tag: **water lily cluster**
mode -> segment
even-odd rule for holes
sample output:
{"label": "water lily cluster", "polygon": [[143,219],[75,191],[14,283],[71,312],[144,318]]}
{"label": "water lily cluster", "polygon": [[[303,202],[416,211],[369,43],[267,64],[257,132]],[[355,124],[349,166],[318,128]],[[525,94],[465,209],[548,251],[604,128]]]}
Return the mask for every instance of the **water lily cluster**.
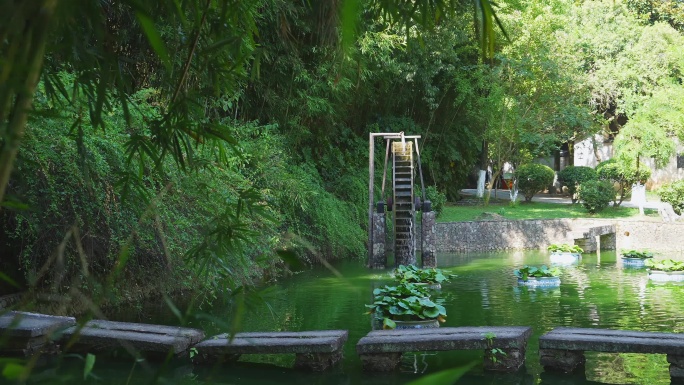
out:
{"label": "water lily cluster", "polygon": [[374,297],[374,302],[370,305],[364,305],[369,309],[368,314],[372,314],[381,319],[383,323],[383,328],[388,329],[394,329],[396,325],[395,321],[437,320],[443,323],[446,319],[446,309],[442,305],[431,299],[431,291],[425,287],[412,283],[402,282],[395,286],[391,286],[387,285],[381,288],[377,288],[373,291]]}
{"label": "water lily cluster", "polygon": [[523,281],[527,281],[531,277],[537,278],[546,277],[556,277],[560,275],[561,271],[558,267],[553,267],[549,268],[548,266],[544,265],[540,267],[526,265],[519,269],[514,269],[514,275]]}
{"label": "water lily cluster", "polygon": [[547,247],[548,251],[555,252],[560,252],[579,253],[583,253],[584,251],[582,248],[577,245],[561,244],[552,244]]}
{"label": "water lily cluster", "polygon": [[644,262],[645,266],[652,270],[668,272],[680,271],[684,271],[684,261],[676,261],[671,259],[657,260],[648,259]]}
{"label": "water lily cluster", "polygon": [[392,272],[395,279],[402,283],[417,283],[436,284],[440,284],[443,282],[448,282],[455,275],[445,274],[442,269],[434,268],[421,269],[414,265],[401,265]]}
{"label": "water lily cluster", "polygon": [[633,250],[628,251],[622,254],[622,258],[633,258],[646,259],[653,258],[654,254],[650,252]]}

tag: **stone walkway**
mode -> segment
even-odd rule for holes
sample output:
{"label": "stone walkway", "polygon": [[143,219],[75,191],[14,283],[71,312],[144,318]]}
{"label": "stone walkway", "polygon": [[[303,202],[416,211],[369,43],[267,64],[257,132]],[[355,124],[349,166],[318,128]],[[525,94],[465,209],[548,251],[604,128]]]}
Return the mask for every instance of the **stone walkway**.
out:
{"label": "stone walkway", "polygon": [[[536,202],[557,203],[562,204],[570,204],[571,200],[569,197],[565,196],[541,193],[535,195],[531,201]],[[510,195],[509,190],[504,190],[500,189],[498,190],[492,190],[492,197],[496,197],[497,199],[510,200]],[[661,208],[661,202],[657,201],[646,201],[643,208],[650,209],[657,209]],[[477,189],[462,189],[461,194],[467,197],[475,197],[477,193]],[[638,208],[638,205],[626,200],[622,202],[621,207]],[[524,201],[524,196],[519,192],[518,199],[520,201]],[[485,194],[488,192],[485,189]]]}

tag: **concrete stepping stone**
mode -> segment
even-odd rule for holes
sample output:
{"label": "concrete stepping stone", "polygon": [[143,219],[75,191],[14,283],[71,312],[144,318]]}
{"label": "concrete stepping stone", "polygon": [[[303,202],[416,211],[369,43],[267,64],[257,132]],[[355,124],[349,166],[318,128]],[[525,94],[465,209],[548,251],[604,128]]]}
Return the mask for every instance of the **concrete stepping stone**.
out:
{"label": "concrete stepping stone", "polygon": [[403,352],[409,352],[484,349],[484,369],[490,371],[513,372],[517,371],[525,364],[525,353],[528,340],[532,333],[532,328],[524,326],[484,326],[482,327],[448,327],[424,329],[384,330],[371,331],[357,343],[356,350],[360,357],[364,371],[391,371],[398,368]]}
{"label": "concrete stepping stone", "polygon": [[196,345],[197,354],[192,360],[197,363],[217,363],[237,360],[243,354],[278,354],[295,353],[295,368],[305,369],[313,371],[323,371],[340,361],[342,357],[342,350],[348,336],[348,330],[323,330],[321,331],[286,332],[252,332],[236,333],[232,337],[228,334],[222,334],[208,339]]}
{"label": "concrete stepping stone", "polygon": [[68,352],[93,353],[123,349],[130,355],[134,357],[146,356],[152,358],[160,358],[166,356],[169,352],[176,356],[183,355],[191,346],[204,339],[204,332],[198,329],[170,326],[110,321],[106,320],[92,320],[81,326],[74,326],[64,331],[63,344]]}
{"label": "concrete stepping stone", "polygon": [[53,341],[60,339],[62,331],[76,324],[75,318],[71,317],[56,316],[27,312],[11,311],[0,315],[0,351],[3,355],[22,356],[29,356],[39,352],[56,352],[60,349]]}

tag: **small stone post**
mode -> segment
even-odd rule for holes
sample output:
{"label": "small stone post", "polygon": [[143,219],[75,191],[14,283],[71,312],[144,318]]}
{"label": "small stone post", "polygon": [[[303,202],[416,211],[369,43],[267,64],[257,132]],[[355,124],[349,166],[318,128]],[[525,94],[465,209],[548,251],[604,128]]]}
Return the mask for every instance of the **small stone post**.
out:
{"label": "small stone post", "polygon": [[371,259],[369,262],[369,268],[382,269],[386,267],[387,258],[386,255],[386,217],[384,212],[382,213],[373,213],[373,220],[372,224],[373,228],[371,250]]}
{"label": "small stone post", "polygon": [[671,378],[671,384],[684,384],[684,355],[679,355],[667,354],[667,361],[670,365],[669,370]]}
{"label": "small stone post", "polygon": [[434,211],[422,212],[422,215],[422,256],[421,260],[423,268],[433,268],[437,267],[436,256],[436,232],[435,228],[436,214]]}
{"label": "small stone post", "polygon": [[583,368],[585,364],[585,360],[584,351],[565,350],[557,349],[545,349],[539,348],[540,362],[544,369],[550,371],[554,371],[566,373],[570,373],[574,372],[580,368]]}

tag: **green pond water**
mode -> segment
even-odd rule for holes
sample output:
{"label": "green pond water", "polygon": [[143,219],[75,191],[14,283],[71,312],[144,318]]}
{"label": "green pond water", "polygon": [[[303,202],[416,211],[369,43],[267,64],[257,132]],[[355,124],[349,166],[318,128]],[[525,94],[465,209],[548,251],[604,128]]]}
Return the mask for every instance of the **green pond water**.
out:
{"label": "green pond water", "polygon": [[[518,285],[512,270],[525,264],[538,265],[550,262],[547,252],[518,251],[505,253],[451,254],[438,255],[438,266],[458,276],[440,290],[449,316],[444,326],[482,326],[515,325],[531,326],[534,331],[528,345],[526,367],[518,374],[490,374],[482,371],[482,351],[431,352],[405,354],[399,371],[388,374],[363,373],[355,349],[356,342],[371,330],[371,320],[364,306],[372,301],[372,289],[392,282],[388,270],[368,270],[359,261],[334,264],[334,270],[318,267],[299,273],[268,288],[264,294],[265,304],[252,304],[245,313],[241,327],[242,331],[295,331],[333,329],[348,329],[349,333],[343,362],[333,370],[325,373],[307,373],[290,369],[295,356],[282,355],[260,356],[243,356],[246,361],[233,365],[197,367],[182,363],[151,367],[165,383],[200,384],[210,383],[231,384],[404,384],[425,374],[478,362],[458,384],[670,384],[668,365],[664,355],[610,354],[587,353],[586,373],[571,376],[543,373],[538,356],[538,336],[557,326],[591,327],[651,331],[684,332],[684,285],[674,283],[658,284],[649,282],[645,270],[623,267],[613,251],[584,255],[578,264],[562,267],[561,287],[534,289]],[[130,363],[98,357],[93,373],[101,378],[100,383],[141,383],[151,378],[139,363],[134,369]],[[231,310],[220,299],[211,307],[199,310],[200,317],[192,319],[187,326],[203,328],[209,336],[225,332],[225,321],[232,317]],[[109,316],[114,320],[173,324],[179,322],[170,312],[162,308],[129,309]],[[66,373],[77,373],[82,364],[77,358],[59,370]]]}

